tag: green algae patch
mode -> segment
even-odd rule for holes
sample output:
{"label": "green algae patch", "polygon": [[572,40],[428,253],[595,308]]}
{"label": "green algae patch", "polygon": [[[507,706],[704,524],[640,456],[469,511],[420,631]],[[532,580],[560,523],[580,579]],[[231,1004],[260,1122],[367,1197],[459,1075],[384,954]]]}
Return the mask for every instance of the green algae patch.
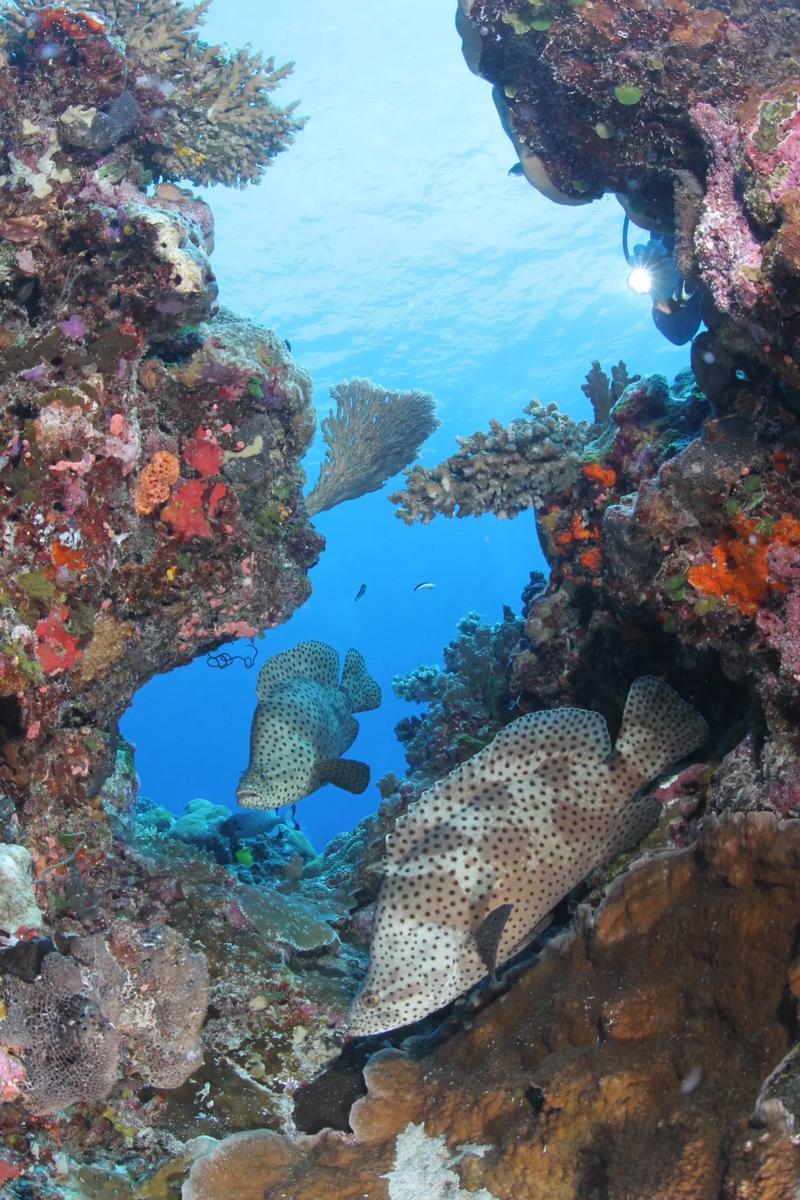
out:
{"label": "green algae patch", "polygon": [[546,32],[551,28],[552,20],[547,10],[543,8],[544,0],[530,0],[528,7],[529,11],[524,15],[519,12],[509,12],[502,15],[502,21],[510,26],[515,34],[523,35],[529,32]]}
{"label": "green algae patch", "polygon": [[780,99],[766,102],[761,111],[759,121],[759,127],[754,136],[753,141],[758,150],[764,153],[769,153],[775,150],[781,140],[780,133],[782,124],[796,114],[800,100],[799,94],[790,92]]}
{"label": "green algae patch", "polygon": [[642,92],[640,88],[634,84],[627,83],[614,86],[614,95],[616,99],[621,105],[630,107],[638,104],[642,96]]}
{"label": "green algae patch", "polygon": [[45,611],[49,611],[55,600],[56,589],[54,584],[42,570],[30,571],[19,575],[16,580],[17,585],[32,602],[43,607]]}

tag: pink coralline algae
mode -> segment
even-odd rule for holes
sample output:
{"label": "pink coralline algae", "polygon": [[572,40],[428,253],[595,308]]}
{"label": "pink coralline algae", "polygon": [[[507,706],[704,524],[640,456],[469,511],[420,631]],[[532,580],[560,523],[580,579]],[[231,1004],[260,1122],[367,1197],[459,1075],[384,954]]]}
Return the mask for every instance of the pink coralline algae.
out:
{"label": "pink coralline algae", "polygon": [[704,139],[710,160],[703,213],[695,232],[694,242],[697,259],[705,281],[711,289],[717,308],[725,314],[751,306],[757,301],[758,291],[755,282],[761,272],[763,247],[755,236],[737,195],[737,172],[741,149],[740,131],[735,123],[727,121],[714,106],[704,103],[696,106],[691,112],[692,120]]}

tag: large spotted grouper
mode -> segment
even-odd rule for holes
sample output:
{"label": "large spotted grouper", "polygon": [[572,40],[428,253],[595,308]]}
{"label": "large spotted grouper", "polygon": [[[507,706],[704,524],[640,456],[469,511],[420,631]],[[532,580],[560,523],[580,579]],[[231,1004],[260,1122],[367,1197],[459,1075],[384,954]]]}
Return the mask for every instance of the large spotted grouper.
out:
{"label": "large spotted grouper", "polygon": [[418,798],[387,837],[387,865],[376,913],[367,975],[350,1011],[349,1031],[358,1036],[383,1032],[421,1019],[461,995],[525,946],[545,923],[553,907],[595,867],[637,842],[657,820],[658,801],[642,796],[643,788],[701,744],[708,735],[705,720],[660,679],[641,676],[630,688],[617,741],[613,751],[605,720],[598,712],[572,708],[535,712],[513,721],[484,749]]}
{"label": "large spotted grouper", "polygon": [[306,641],[269,659],[259,673],[257,688],[258,704],[252,721],[250,761],[237,786],[237,802],[247,808],[272,809],[294,804],[328,782],[354,793],[364,792],[369,782],[369,768],[365,763],[340,758],[356,738],[359,727],[352,714],[377,708],[381,701],[381,689],[368,673],[362,656],[355,648],[347,651],[340,683],[338,652],[320,641]]}

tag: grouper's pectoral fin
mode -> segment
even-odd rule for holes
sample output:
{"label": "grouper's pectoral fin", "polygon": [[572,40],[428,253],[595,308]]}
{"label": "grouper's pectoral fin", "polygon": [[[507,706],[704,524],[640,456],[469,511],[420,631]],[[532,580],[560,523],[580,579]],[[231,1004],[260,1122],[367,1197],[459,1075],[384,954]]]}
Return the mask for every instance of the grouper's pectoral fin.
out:
{"label": "grouper's pectoral fin", "polygon": [[352,793],[359,794],[364,792],[369,784],[370,776],[370,769],[365,763],[355,760],[335,759],[321,761],[318,766],[318,775],[321,783],[330,783]]}
{"label": "grouper's pectoral fin", "polygon": [[505,903],[494,908],[474,931],[472,935],[476,952],[494,980],[498,949],[504,928],[513,908],[513,904]]}

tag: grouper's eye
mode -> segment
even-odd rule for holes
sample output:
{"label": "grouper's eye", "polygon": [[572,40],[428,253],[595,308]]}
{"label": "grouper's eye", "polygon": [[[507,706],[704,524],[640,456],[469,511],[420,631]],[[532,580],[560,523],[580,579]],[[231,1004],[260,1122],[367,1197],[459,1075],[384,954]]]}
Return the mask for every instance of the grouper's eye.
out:
{"label": "grouper's eye", "polygon": [[365,992],[361,998],[361,1002],[364,1007],[368,1009],[374,1009],[379,1006],[381,999],[379,993],[370,990],[369,992]]}

